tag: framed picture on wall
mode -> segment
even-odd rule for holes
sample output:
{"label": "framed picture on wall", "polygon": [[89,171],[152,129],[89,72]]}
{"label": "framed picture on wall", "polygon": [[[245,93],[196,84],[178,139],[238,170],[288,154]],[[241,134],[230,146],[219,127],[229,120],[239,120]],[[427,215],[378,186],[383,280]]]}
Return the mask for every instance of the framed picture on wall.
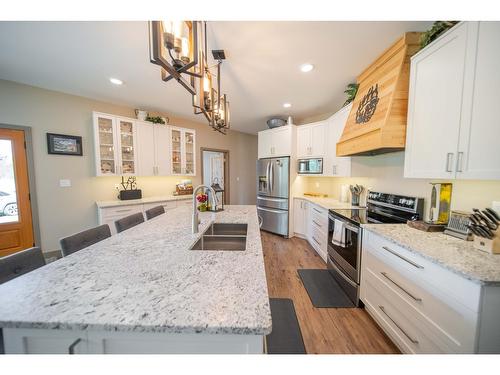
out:
{"label": "framed picture on wall", "polygon": [[63,135],[61,134],[47,133],[47,140],[48,152],[49,154],[66,155],[72,155],[81,156],[83,155],[82,144],[82,136]]}

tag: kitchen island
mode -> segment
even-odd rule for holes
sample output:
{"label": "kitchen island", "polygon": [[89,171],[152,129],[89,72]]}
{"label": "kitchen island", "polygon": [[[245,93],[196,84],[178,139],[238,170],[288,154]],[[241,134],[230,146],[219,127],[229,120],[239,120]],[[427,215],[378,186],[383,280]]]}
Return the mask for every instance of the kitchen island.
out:
{"label": "kitchen island", "polygon": [[[263,337],[271,332],[271,317],[258,220],[255,206],[228,206],[220,213],[200,213],[199,233],[191,234],[192,208],[183,206],[173,209],[162,215],[0,286],[0,325],[3,329],[6,353],[260,353],[264,352]],[[245,251],[197,251],[189,249],[213,222],[222,223],[244,223],[248,225]]]}

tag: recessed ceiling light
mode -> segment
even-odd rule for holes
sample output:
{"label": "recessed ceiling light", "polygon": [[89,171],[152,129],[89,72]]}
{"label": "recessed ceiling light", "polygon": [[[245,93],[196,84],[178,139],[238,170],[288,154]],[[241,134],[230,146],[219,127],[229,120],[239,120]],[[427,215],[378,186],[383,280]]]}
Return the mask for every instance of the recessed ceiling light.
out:
{"label": "recessed ceiling light", "polygon": [[115,78],[111,78],[109,79],[112,84],[118,85],[122,85],[123,83],[123,81],[119,79]]}
{"label": "recessed ceiling light", "polygon": [[291,103],[284,103],[283,106],[285,108],[290,108],[291,107]]}
{"label": "recessed ceiling light", "polygon": [[300,70],[303,72],[309,72],[313,70],[314,66],[311,64],[307,63],[305,64],[304,64],[300,66]]}

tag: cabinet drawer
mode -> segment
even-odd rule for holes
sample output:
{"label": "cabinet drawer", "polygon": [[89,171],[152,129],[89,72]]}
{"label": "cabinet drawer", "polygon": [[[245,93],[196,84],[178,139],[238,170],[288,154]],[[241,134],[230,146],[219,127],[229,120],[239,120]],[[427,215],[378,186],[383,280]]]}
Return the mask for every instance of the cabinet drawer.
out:
{"label": "cabinet drawer", "polygon": [[106,218],[119,218],[127,216],[138,212],[142,212],[143,210],[143,205],[141,204],[137,204],[139,205],[122,206],[103,208],[101,210],[101,215],[103,219]]}
{"label": "cabinet drawer", "polygon": [[372,283],[367,282],[362,290],[362,298],[366,308],[370,314],[404,353],[443,353],[447,352],[438,345],[432,333],[428,331],[427,327],[421,325],[419,320],[412,316],[393,300],[377,289]]}
{"label": "cabinet drawer", "polygon": [[328,233],[328,215],[327,211],[321,212],[323,211],[319,209],[312,205],[311,210],[311,225],[319,230],[324,233]]}
{"label": "cabinet drawer", "polygon": [[415,284],[433,294],[438,294],[443,296],[448,304],[453,304],[457,302],[475,312],[479,311],[480,293],[481,289],[479,284],[470,281],[418,255],[379,236],[368,231],[363,231],[363,252],[370,251],[375,255],[384,263],[390,266]]}
{"label": "cabinet drawer", "polygon": [[323,259],[326,263],[327,257],[327,234],[321,231],[313,225],[311,228],[310,242],[312,247],[314,248]]}
{"label": "cabinet drawer", "polygon": [[439,294],[434,295],[384,263],[369,251],[363,253],[363,260],[361,289],[365,287],[365,283],[371,284],[381,293],[397,305],[406,305],[411,312],[411,318],[418,314],[424,323],[441,338],[447,348],[455,352],[473,352],[477,317],[476,313],[460,304],[453,301],[451,305],[443,301],[447,297]]}

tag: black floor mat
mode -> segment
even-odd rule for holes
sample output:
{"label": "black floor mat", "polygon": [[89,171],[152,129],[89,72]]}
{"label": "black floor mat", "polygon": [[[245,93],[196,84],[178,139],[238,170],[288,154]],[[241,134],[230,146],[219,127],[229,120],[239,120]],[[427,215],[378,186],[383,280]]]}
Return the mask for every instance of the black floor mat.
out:
{"label": "black floor mat", "polygon": [[351,308],[355,307],[353,303],[345,293],[340,286],[330,274],[328,270],[322,269],[299,269],[298,273],[314,307],[321,308]]}
{"label": "black floor mat", "polygon": [[272,320],[272,333],[266,336],[267,352],[269,354],[306,354],[306,352],[300,328],[292,300],[290,299],[274,298],[270,298],[270,305]]}

